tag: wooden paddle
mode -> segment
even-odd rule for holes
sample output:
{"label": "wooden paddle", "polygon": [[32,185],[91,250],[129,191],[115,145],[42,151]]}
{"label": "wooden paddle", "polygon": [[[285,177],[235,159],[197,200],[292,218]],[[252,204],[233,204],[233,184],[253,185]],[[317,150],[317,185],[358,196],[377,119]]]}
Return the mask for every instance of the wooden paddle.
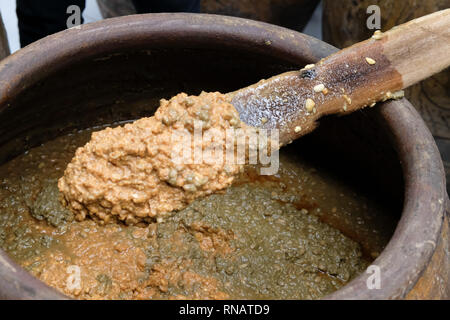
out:
{"label": "wooden paddle", "polygon": [[396,27],[385,33],[376,32],[371,38],[340,51],[313,65],[308,65],[303,70],[284,73],[228,94],[239,113],[242,121],[252,126],[269,129],[279,128],[280,144],[283,145],[313,130],[317,125],[317,120],[325,114],[345,114],[369,106],[374,106],[376,102],[402,97],[402,90],[450,66],[450,8],[411,21]]}

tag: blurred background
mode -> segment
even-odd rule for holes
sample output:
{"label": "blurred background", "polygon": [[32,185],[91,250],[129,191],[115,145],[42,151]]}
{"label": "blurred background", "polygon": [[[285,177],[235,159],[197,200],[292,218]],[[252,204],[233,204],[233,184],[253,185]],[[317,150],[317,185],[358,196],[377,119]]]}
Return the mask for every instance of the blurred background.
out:
{"label": "blurred background", "polygon": [[[89,23],[101,20],[103,19],[102,13],[99,7],[99,2],[102,6],[105,17],[110,17],[120,14],[131,13],[126,9],[133,10],[131,3],[129,7],[121,5],[127,0],[106,0],[97,2],[97,0],[86,0],[86,8],[83,13],[84,23]],[[9,47],[12,53],[20,49],[18,22],[16,12],[16,0],[0,0],[0,11],[8,39]],[[210,11],[218,10],[225,14],[229,11],[230,15],[238,15],[252,17],[258,20],[269,20],[267,13],[262,12],[261,7],[253,6],[252,1],[241,1],[244,5],[240,8],[227,8],[226,3],[232,3],[238,1],[228,1],[205,1]],[[308,12],[312,12],[311,18],[308,17],[308,22],[303,32],[318,38],[322,36],[321,26],[322,14],[320,1],[307,1],[311,3]],[[255,12],[252,13],[250,7],[254,7]],[[204,0],[202,6],[206,5]]]}
{"label": "blurred background", "polygon": [[[12,53],[20,49],[18,22],[16,11],[16,0],[0,0],[0,12],[2,16],[4,25],[7,33],[9,46]],[[86,23],[97,21],[102,19],[102,15],[98,6],[96,0],[86,0],[86,8],[83,13],[84,18]]]}

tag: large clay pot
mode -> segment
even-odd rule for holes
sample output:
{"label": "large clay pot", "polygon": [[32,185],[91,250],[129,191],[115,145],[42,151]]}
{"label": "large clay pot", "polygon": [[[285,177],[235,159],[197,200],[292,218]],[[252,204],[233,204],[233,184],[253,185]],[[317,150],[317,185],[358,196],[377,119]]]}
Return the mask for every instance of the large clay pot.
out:
{"label": "large clay pot", "polygon": [[[319,0],[229,0],[225,1],[221,0],[201,0],[201,13],[218,14],[245,18],[267,22],[297,30],[302,30],[309,20]],[[104,18],[135,14],[136,10],[130,0],[97,0]]]}
{"label": "large clay pot", "polygon": [[[314,62],[334,52],[335,48],[320,41],[290,30],[255,21],[221,16],[177,14],[156,14],[152,15],[137,15],[106,20],[64,31],[41,40],[21,50],[0,62],[0,164],[32,147],[58,135],[79,128],[151,115],[160,98],[167,98],[181,91],[196,94],[203,90],[229,92],[275,74],[299,68],[308,63]],[[294,149],[306,155],[343,179],[352,181],[360,188],[376,195],[398,221],[395,231],[386,247],[373,263],[381,269],[381,289],[369,290],[367,286],[368,273],[363,273],[341,289],[326,297],[332,299],[367,299],[404,298],[418,286],[431,288],[427,297],[443,297],[447,292],[433,282],[433,276],[439,273],[441,282],[448,286],[448,267],[444,266],[442,258],[448,248],[448,239],[440,234],[448,224],[445,208],[447,200],[443,167],[434,140],[416,110],[406,99],[384,103],[374,108],[343,117],[326,119],[315,132],[295,142]],[[66,298],[32,276],[8,258],[4,252],[0,252],[0,298]]]}
{"label": "large clay pot", "polygon": [[[381,27],[383,31],[389,30],[394,26],[436,11],[445,9],[450,7],[450,0],[426,0],[422,1],[410,0],[385,0],[381,1],[365,0],[344,0],[340,1],[330,0],[324,0],[323,13],[323,25],[324,41],[341,48],[349,46],[354,43],[364,40],[370,37],[374,31],[366,28],[366,21],[369,16],[366,12],[367,7],[374,4],[379,5],[381,12]],[[450,192],[450,68],[413,86],[405,91],[406,96],[418,110],[436,139],[444,158],[447,174],[448,189]]]}

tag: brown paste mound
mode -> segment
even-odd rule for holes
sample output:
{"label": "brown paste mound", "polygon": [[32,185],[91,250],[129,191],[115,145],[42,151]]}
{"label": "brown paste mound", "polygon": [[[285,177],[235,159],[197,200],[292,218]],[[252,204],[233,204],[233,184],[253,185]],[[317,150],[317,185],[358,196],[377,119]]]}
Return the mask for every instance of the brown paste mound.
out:
{"label": "brown paste mound", "polygon": [[229,187],[242,168],[241,164],[210,161],[195,161],[194,152],[188,157],[188,161],[174,161],[174,154],[180,159],[186,155],[181,149],[186,143],[185,136],[194,137],[199,131],[203,136],[208,135],[214,138],[196,144],[195,139],[190,140],[192,149],[199,147],[203,150],[226,146],[225,133],[227,129],[238,128],[254,130],[240,121],[238,112],[224,94],[203,92],[198,96],[189,96],[184,93],[179,94],[168,101],[163,99],[158,109],[153,117],[143,118],[121,127],[106,129],[92,134],[91,141],[77,150],[75,156],[67,167],[63,177],[59,180],[58,187],[62,194],[62,203],[74,213],[77,220],[82,221],[89,215],[104,222],[121,220],[129,224],[161,218],[173,211],[182,209],[195,199]]}

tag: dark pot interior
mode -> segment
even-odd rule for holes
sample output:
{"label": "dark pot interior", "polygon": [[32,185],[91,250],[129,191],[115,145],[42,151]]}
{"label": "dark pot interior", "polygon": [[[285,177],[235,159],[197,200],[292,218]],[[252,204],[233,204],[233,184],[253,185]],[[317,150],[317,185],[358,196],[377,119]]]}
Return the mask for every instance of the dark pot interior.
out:
{"label": "dark pot interior", "polygon": [[[0,106],[0,163],[4,162],[32,147],[71,130],[152,115],[160,98],[167,98],[181,91],[197,95],[201,90],[229,92],[282,72],[294,70],[328,55],[336,49],[317,40],[279,27],[233,18],[174,14],[172,15],[136,16],[113,19],[54,35],[26,48],[2,62],[0,66],[0,80],[2,84]],[[393,215],[396,221],[403,217],[394,240],[376,261],[383,268],[406,269],[399,262],[391,259],[402,246],[402,232],[408,232],[407,215],[421,216],[421,209],[412,203],[415,194],[421,190],[419,185],[436,179],[438,187],[432,187],[429,197],[441,197],[439,170],[441,165],[434,145],[427,151],[431,158],[425,172],[411,173],[418,159],[405,159],[406,151],[398,147],[402,143],[413,149],[424,146],[408,139],[409,126],[423,138],[423,143],[431,143],[431,138],[419,117],[407,101],[389,103],[345,117],[330,117],[322,120],[318,130],[294,143],[289,152],[300,152],[307,158],[355,188],[375,199],[385,210],[386,215]],[[61,297],[2,256],[0,269],[5,275],[0,287],[0,296],[11,298],[42,298]],[[397,276],[410,277],[395,281],[383,291],[371,292],[364,288],[367,275],[362,275],[330,298],[390,298],[403,296],[417,279],[419,272],[411,271]],[[426,219],[437,219],[422,232],[430,239],[437,236],[443,208],[438,206]],[[405,262],[423,269],[433,250],[425,246],[419,254],[420,258]],[[393,233],[396,225],[385,225],[386,230]],[[404,111],[391,112],[394,107]],[[411,188],[413,178],[416,190]],[[395,122],[400,129],[393,129]]]}

